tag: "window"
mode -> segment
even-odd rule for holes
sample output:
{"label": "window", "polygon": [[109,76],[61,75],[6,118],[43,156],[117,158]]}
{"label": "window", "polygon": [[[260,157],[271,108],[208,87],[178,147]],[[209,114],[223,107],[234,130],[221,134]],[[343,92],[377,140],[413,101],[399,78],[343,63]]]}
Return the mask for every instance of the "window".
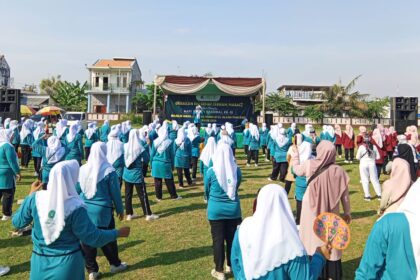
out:
{"label": "window", "polygon": [[127,77],[123,77],[123,88],[126,88],[127,86]]}
{"label": "window", "polygon": [[117,82],[116,83],[118,89],[120,86],[120,78],[121,77],[117,76]]}
{"label": "window", "polygon": [[95,82],[94,86],[97,87],[99,87],[99,77],[95,77]]}

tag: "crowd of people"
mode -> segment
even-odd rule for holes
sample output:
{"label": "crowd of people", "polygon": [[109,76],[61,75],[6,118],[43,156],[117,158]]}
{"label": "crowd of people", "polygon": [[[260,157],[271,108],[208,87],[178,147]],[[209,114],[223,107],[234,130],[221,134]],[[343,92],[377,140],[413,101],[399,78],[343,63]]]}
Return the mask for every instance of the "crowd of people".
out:
{"label": "crowd of people", "polygon": [[[239,145],[237,135],[232,124],[209,124],[201,130],[201,107],[194,110],[194,120],[181,125],[175,120],[155,121],[138,129],[132,127],[129,121],[111,126],[107,120],[98,128],[96,122],[90,123],[85,131],[78,121],[68,125],[66,120],[60,120],[51,134],[45,120],[36,123],[29,119],[19,121],[7,119],[0,129],[0,197],[2,201],[3,221],[11,220],[17,230],[31,228],[34,246],[31,261],[31,279],[84,279],[85,268],[91,280],[100,277],[96,248],[101,248],[110,265],[111,272],[116,273],[126,269],[127,263],[120,261],[116,238],[129,236],[130,227],[115,229],[114,211],[119,220],[131,221],[139,215],[134,212],[132,201],[135,188],[145,220],[152,221],[160,217],[152,212],[144,178],[152,176],[157,203],[163,199],[163,181],[172,200],[182,199],[177,190],[196,184],[198,172],[202,176],[204,184],[203,198],[207,206],[207,216],[210,226],[213,245],[214,267],[210,274],[216,279],[223,280],[229,272],[238,279],[342,279],[341,251],[320,240],[313,231],[313,220],[323,212],[340,213],[340,203],[343,210],[342,217],[349,225],[351,221],[351,207],[349,195],[349,175],[335,160],[341,157],[344,148],[344,164],[353,164],[358,159],[361,184],[366,202],[372,200],[368,184],[372,183],[376,198],[380,200],[379,219],[376,223],[367,242],[364,254],[356,274],[357,279],[395,278],[399,271],[396,267],[404,267],[405,279],[415,279],[420,268],[420,242],[417,222],[420,209],[415,199],[420,187],[418,182],[420,144],[416,127],[408,127],[405,134],[398,135],[392,127],[386,128],[380,125],[368,128],[360,126],[357,136],[350,124],[345,127],[324,125],[319,136],[312,124],[307,124],[302,131],[294,123],[287,128],[278,123],[269,127],[245,121],[242,133],[247,169],[253,163],[258,169],[260,159],[272,163],[272,171],[268,178],[269,184],[259,190],[254,203],[254,215],[242,220],[239,189],[242,173],[235,156]],[[28,168],[31,158],[34,163],[34,174],[37,179],[31,187],[31,193],[12,217],[12,208],[16,183],[21,178],[20,171]],[[287,199],[293,184],[296,210],[295,216]],[[379,179],[382,173],[391,174],[381,187]],[[0,274],[7,273],[8,267],[0,267]],[[123,203],[121,192],[123,184],[125,197]]]}

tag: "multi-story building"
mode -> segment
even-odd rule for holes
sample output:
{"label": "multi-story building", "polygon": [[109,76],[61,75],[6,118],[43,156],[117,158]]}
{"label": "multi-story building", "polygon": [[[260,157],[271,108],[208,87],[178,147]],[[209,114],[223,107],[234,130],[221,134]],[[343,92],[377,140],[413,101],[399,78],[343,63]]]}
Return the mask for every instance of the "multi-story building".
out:
{"label": "multi-story building", "polygon": [[142,90],[143,86],[142,75],[136,58],[124,58],[116,57],[111,59],[98,59],[92,66],[86,67],[89,71],[89,90],[87,91],[88,97],[88,112],[101,113],[129,113],[131,109],[131,99],[136,93]]}
{"label": "multi-story building", "polygon": [[305,106],[319,104],[325,101],[323,99],[323,93],[331,87],[327,86],[318,86],[296,85],[283,85],[278,88],[279,95],[286,97],[291,98],[293,103],[299,108],[304,108]]}
{"label": "multi-story building", "polygon": [[0,88],[6,88],[10,87],[10,68],[4,56],[5,55],[0,54]]}

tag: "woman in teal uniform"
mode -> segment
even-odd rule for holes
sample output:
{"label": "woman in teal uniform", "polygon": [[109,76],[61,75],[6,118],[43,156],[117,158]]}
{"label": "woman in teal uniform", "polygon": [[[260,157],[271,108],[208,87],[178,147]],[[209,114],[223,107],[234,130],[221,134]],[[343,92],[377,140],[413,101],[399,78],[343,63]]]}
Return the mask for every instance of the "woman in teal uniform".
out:
{"label": "woman in teal uniform", "polygon": [[2,220],[9,220],[12,214],[12,207],[14,196],[16,184],[15,183],[16,179],[20,181],[20,172],[17,155],[13,147],[10,142],[13,132],[12,130],[0,128],[0,199],[2,199],[2,210],[3,216]]}
{"label": "woman in teal uniform", "polygon": [[50,136],[47,141],[47,147],[41,146],[42,152],[41,151],[42,156],[41,181],[43,185],[43,189],[46,191],[49,180],[49,175],[52,168],[58,163],[64,160],[66,155],[66,149],[62,145],[60,140],[55,136]]}
{"label": "woman in teal uniform", "polygon": [[234,157],[236,153],[237,141],[236,134],[232,124],[228,122],[225,123],[226,131],[227,133],[232,140],[234,142],[231,145],[232,150]]}
{"label": "woman in teal uniform", "polygon": [[185,131],[183,129],[179,129],[177,135],[174,146],[175,150],[175,161],[174,165],[177,171],[179,185],[180,189],[184,187],[183,178],[183,174],[184,172],[188,185],[191,186],[192,182],[190,173],[191,155],[192,147],[190,139],[186,135]]}
{"label": "woman in teal uniform", "polygon": [[399,208],[397,213],[390,213],[386,214],[376,222],[368,238],[361,261],[355,275],[355,280],[370,279],[418,279],[420,274],[420,228],[419,224],[420,216],[420,205],[418,199],[420,196],[420,180],[418,179],[411,187]]}
{"label": "woman in teal uniform", "polygon": [[287,137],[285,128],[279,128],[277,138],[273,139],[272,149],[274,153],[273,168],[271,176],[272,177],[268,178],[275,182],[279,177],[280,182],[285,182],[285,178],[287,174],[288,164],[287,157],[287,153],[292,143],[291,139]]}
{"label": "woman in teal uniform", "polygon": [[[224,279],[224,269],[225,257],[227,261],[226,272],[230,272],[231,261],[230,260],[232,243],[236,229],[241,221],[241,209],[238,191],[241,180],[241,172],[235,161],[232,151],[229,145],[221,144],[217,146],[216,151],[213,157],[213,166],[208,169],[205,179],[204,186],[205,195],[208,202],[207,209],[207,215],[211,228],[211,232],[213,243],[213,252],[215,267],[211,272],[212,276],[218,279]],[[226,243],[226,258],[225,255],[225,241]]]}
{"label": "woman in teal uniform", "polygon": [[323,130],[320,135],[320,140],[325,140],[329,141],[333,143],[335,143],[335,131],[333,127],[329,125],[324,125],[323,128]]}
{"label": "woman in teal uniform", "polygon": [[198,104],[193,112],[193,122],[200,131],[202,121],[201,120],[203,116],[203,114],[202,107],[199,105]]}
{"label": "woman in teal uniform", "polygon": [[109,120],[105,120],[100,130],[100,141],[106,143],[108,140],[108,135],[110,131],[110,129]]}
{"label": "woman in teal uniform", "polygon": [[175,186],[172,172],[174,168],[174,157],[175,157],[173,141],[168,138],[168,123],[165,121],[158,131],[158,137],[153,142],[151,151],[151,155],[152,177],[154,178],[155,190],[156,197],[159,202],[162,198],[162,182],[164,178],[164,180],[171,198],[174,199],[181,199],[182,197],[178,196]]}
{"label": "woman in teal uniform", "polygon": [[[3,124],[3,128],[8,129],[10,129],[11,118],[6,118]],[[0,120],[0,124],[1,126],[1,122]]]}
{"label": "woman in teal uniform", "polygon": [[[207,142],[200,156],[200,173],[202,174],[203,180],[204,182],[206,179],[206,175],[209,168],[213,166],[212,159],[216,150],[217,145],[215,140],[214,137],[210,137]],[[207,200],[205,196],[204,197],[205,202],[207,202]]]}
{"label": "woman in teal uniform", "polygon": [[70,127],[69,132],[66,136],[65,139],[65,145],[67,150],[67,154],[66,155],[65,160],[76,160],[80,163],[78,164],[81,165],[84,153],[83,148],[83,144],[82,137],[77,133],[78,129],[78,125],[73,123]]}
{"label": "woman in teal uniform", "polygon": [[132,204],[133,190],[135,186],[141,205],[142,209],[147,221],[159,218],[159,216],[153,214],[151,210],[143,175],[142,166],[142,162],[145,155],[145,150],[142,144],[140,143],[139,130],[135,129],[131,129],[128,142],[124,146],[124,162],[123,179],[125,183],[125,203],[127,219],[129,221],[136,216],[134,214]]}
{"label": "woman in teal uniform", "polygon": [[[177,137],[178,130],[180,129],[179,125],[176,120],[172,120],[168,127],[169,129],[169,139],[171,140],[175,140]],[[184,127],[181,128],[184,129]]]}
{"label": "woman in teal uniform", "polygon": [[148,137],[148,126],[146,125],[139,129],[139,134],[140,142],[144,149],[144,153],[142,161],[142,169],[143,177],[146,178],[149,164],[150,160],[150,149]]}
{"label": "woman in teal uniform", "polygon": [[45,130],[45,126],[44,122],[41,121],[37,123],[37,127],[34,132],[33,134],[34,138],[34,141],[32,145],[32,156],[34,161],[34,165],[35,173],[34,175],[40,178],[40,175],[42,156],[43,149],[41,148],[47,146],[47,142],[45,138],[46,133]]}
{"label": "woman in teal uniform", "polygon": [[77,127],[77,129],[78,127],[77,132],[82,138],[83,140],[84,134],[84,130],[82,125],[80,121],[78,121],[80,120],[76,121]]}
{"label": "woman in teal uniform", "polygon": [[194,125],[189,128],[188,135],[188,137],[191,143],[191,159],[192,173],[191,175],[193,183],[197,182],[196,181],[196,177],[198,165],[198,159],[200,155],[200,148],[201,138],[198,129],[195,125]]}
{"label": "woman in teal uniform", "polygon": [[95,128],[95,124],[94,123],[90,123],[89,122],[88,127],[85,132],[85,141],[84,146],[85,154],[85,158],[87,161],[90,153],[90,149],[93,144],[99,140],[99,137]]}
{"label": "woman in teal uniform", "polygon": [[127,143],[129,138],[129,134],[131,129],[131,121],[127,120],[129,121],[126,121],[121,124],[121,128],[120,141],[124,143]]}
{"label": "woman in teal uniform", "polygon": [[211,137],[213,137],[212,133],[213,129],[212,131],[212,124],[211,126],[210,122],[204,130],[204,144],[207,144],[208,139]]}
{"label": "woman in teal uniform", "polygon": [[301,241],[294,221],[292,212],[286,192],[281,186],[275,184],[271,184],[262,188],[259,192],[257,199],[256,211],[252,216],[245,219],[236,232],[232,248],[231,258],[232,268],[235,279],[240,280],[249,280],[254,279],[265,280],[272,279],[281,280],[296,279],[303,280],[318,279],[325,264],[325,258],[330,256],[326,245],[318,249],[310,260]]}
{"label": "woman in teal uniform", "polygon": [[260,137],[259,133],[258,128],[255,124],[250,124],[249,129],[249,142],[247,158],[247,166],[250,166],[251,160],[252,159],[254,160],[256,168],[258,166],[260,142]]}
{"label": "woman in teal uniform", "polygon": [[63,145],[65,142],[65,138],[68,132],[67,121],[68,120],[62,119],[61,119],[57,122],[56,127],[53,133],[53,134],[59,138]]}
{"label": "woman in teal uniform", "polygon": [[148,128],[149,130],[148,134],[149,142],[152,143],[153,143],[154,140],[158,137],[157,132],[157,125],[154,121],[153,123],[149,124]]}
{"label": "woman in teal uniform", "polygon": [[16,120],[12,120],[10,124],[10,130],[14,131],[13,132],[11,144],[14,146],[16,153],[18,153],[18,149],[20,145],[20,135],[18,125],[18,121]]}
{"label": "woman in teal uniform", "polygon": [[20,142],[22,156],[21,159],[21,166],[25,168],[28,168],[31,156],[31,148],[33,141],[34,143],[34,138],[32,133],[32,129],[30,120],[26,120],[23,124],[20,133],[21,144]]}
{"label": "woman in teal uniform", "polygon": [[292,123],[288,129],[287,130],[287,135],[289,139],[292,139],[294,135],[295,136],[298,132],[299,134],[299,130],[296,126],[296,123]]}
{"label": "woman in teal uniform", "polygon": [[244,152],[247,157],[249,151],[250,137],[250,133],[249,131],[250,125],[251,124],[247,122],[245,125],[245,129],[243,131],[243,142]]}
{"label": "woman in teal uniform", "polygon": [[85,263],[80,246],[80,241],[93,247],[100,247],[113,241],[120,237],[128,237],[130,228],[122,228],[118,230],[100,230],[91,221],[86,210],[85,205],[78,195],[75,188],[79,172],[79,166],[76,160],[60,162],[51,171],[48,191],[39,191],[28,196],[24,201],[18,211],[13,217],[13,226],[20,229],[25,227],[33,222],[32,237],[33,246],[30,264],[30,280],[36,280],[53,279],[62,280],[85,279],[84,267]]}
{"label": "woman in teal uniform", "polygon": [[[82,199],[86,205],[88,216],[98,229],[112,230],[115,229],[115,221],[113,215],[115,209],[120,221],[122,221],[124,216],[124,212],[119,185],[119,181],[118,176],[111,164],[108,161],[106,156],[107,150],[106,144],[102,142],[97,142],[92,145],[89,161],[80,168],[79,181],[76,188]],[[101,248],[103,253],[109,262],[112,274],[127,269],[127,264],[120,261],[118,254],[118,246],[116,241],[112,241]],[[97,251],[96,247],[89,246],[88,244],[82,243],[82,248],[85,258],[85,265],[90,279],[97,279],[99,275],[99,267],[96,261]]]}
{"label": "woman in teal uniform", "polygon": [[266,123],[263,123],[262,126],[259,131],[260,137],[260,148],[262,149],[263,155],[266,159],[267,148],[268,140],[268,135],[269,131],[267,128]]}
{"label": "woman in teal uniform", "polygon": [[108,136],[108,142],[106,143],[107,147],[107,156],[108,162],[112,165],[118,175],[120,190],[122,185],[122,178],[124,166],[124,144],[119,140],[120,128],[119,124],[111,127],[111,130]]}

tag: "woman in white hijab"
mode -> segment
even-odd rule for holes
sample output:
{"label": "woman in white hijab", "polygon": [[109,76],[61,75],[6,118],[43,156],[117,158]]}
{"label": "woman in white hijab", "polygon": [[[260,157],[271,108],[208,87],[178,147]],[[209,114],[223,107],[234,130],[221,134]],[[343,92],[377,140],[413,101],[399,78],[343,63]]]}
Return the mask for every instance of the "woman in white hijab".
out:
{"label": "woman in white hijab", "polygon": [[34,138],[34,141],[32,145],[32,156],[34,161],[34,165],[35,173],[34,175],[40,177],[40,173],[42,157],[42,151],[43,151],[42,147],[46,147],[47,145],[46,137],[45,126],[44,122],[41,121],[37,123],[37,127],[34,132],[33,134]]}
{"label": "woman in white hijab", "polygon": [[142,209],[147,221],[158,219],[160,217],[153,214],[150,208],[150,205],[146,189],[146,185],[144,180],[142,168],[142,164],[145,154],[145,150],[140,142],[139,131],[138,129],[131,129],[128,142],[124,146],[124,162],[123,179],[125,183],[125,203],[127,219],[129,221],[136,217],[133,211],[132,201],[133,191],[134,187],[135,187],[140,201]]}
{"label": "woman in white hijab", "polygon": [[85,159],[88,160],[90,152],[91,147],[95,142],[99,141],[99,136],[95,128],[95,124],[93,122],[88,124],[88,128],[86,130],[84,134],[85,134],[84,150],[85,150]]}
{"label": "woman in white hijab", "polygon": [[212,277],[219,279],[225,279],[224,271],[225,253],[225,241],[226,243],[226,255],[227,263],[226,272],[230,272],[231,263],[230,258],[231,248],[234,236],[237,226],[241,221],[241,209],[238,191],[241,180],[241,172],[235,161],[230,145],[222,144],[217,146],[215,153],[212,158],[213,166],[208,169],[205,179],[204,186],[205,196],[208,202],[207,209],[207,215],[211,228],[211,233],[213,241],[213,251],[215,267],[211,272]]}
{"label": "woman in white hijab", "polygon": [[419,222],[420,216],[420,204],[418,199],[420,196],[420,180],[418,179],[411,187],[401,205],[396,213],[390,213],[386,214],[376,222],[368,238],[362,258],[359,267],[356,272],[355,279],[359,280],[364,279],[419,279],[420,273],[420,226]]}
{"label": "woman in white hijab", "polygon": [[248,151],[247,158],[247,165],[249,168],[251,161],[251,159],[253,159],[255,163],[255,167],[259,166],[258,165],[258,161],[260,144],[260,138],[259,131],[257,126],[251,123],[249,126],[249,131],[250,135]]}
{"label": "woman in white hijab", "polygon": [[[89,161],[80,168],[78,183],[76,189],[79,194],[86,205],[88,216],[98,229],[104,229],[106,230],[115,229],[115,221],[113,216],[114,208],[121,222],[124,216],[124,212],[119,185],[119,179],[117,174],[112,166],[107,159],[107,147],[105,143],[101,142],[97,142],[92,145]],[[111,267],[111,272],[115,273],[127,269],[127,263],[122,263],[118,256],[118,246],[116,241],[112,241],[101,248]],[[92,247],[82,242],[82,248],[85,256],[86,268],[90,278],[94,278],[99,275],[99,267],[96,261],[97,251],[96,247]]]}
{"label": "woman in white hijab", "polygon": [[119,140],[120,130],[121,125],[112,125],[109,135],[108,133],[108,142],[106,143],[107,147],[107,157],[108,161],[114,168],[119,178],[120,188],[121,190],[122,183],[122,179],[124,164],[124,144]]}
{"label": "woman in white hijab", "polygon": [[191,161],[192,173],[191,175],[193,183],[197,182],[196,181],[196,177],[198,165],[198,159],[200,156],[200,145],[202,141],[201,137],[200,136],[198,128],[193,124],[188,130],[188,135],[187,135],[191,143]]}
{"label": "woman in white hijab", "polygon": [[210,137],[207,142],[200,156],[200,171],[204,179],[205,180],[208,168],[209,168],[213,166],[212,159],[216,150],[216,142],[214,137]]}
{"label": "woman in white hijab", "polygon": [[174,168],[174,160],[175,156],[174,145],[173,141],[168,138],[168,123],[165,121],[158,131],[158,138],[155,139],[152,144],[150,158],[151,156],[152,176],[154,179],[156,197],[158,202],[162,200],[162,184],[164,178],[169,194],[172,199],[181,199],[182,197],[178,196],[175,186],[172,172]]}
{"label": "woman in white hijab", "polygon": [[179,186],[180,189],[184,188],[183,175],[184,173],[186,178],[189,186],[191,186],[193,182],[192,182],[190,170],[192,147],[190,139],[186,137],[186,133],[183,129],[179,129],[177,134],[177,138],[175,140],[175,161],[174,165],[177,171]]}
{"label": "woman in white hijab", "polygon": [[310,260],[301,241],[300,240],[286,192],[281,186],[275,184],[271,184],[263,187],[259,192],[257,199],[256,211],[252,216],[245,219],[236,232],[232,248],[232,254],[231,259],[233,272],[236,279],[244,279],[248,280],[257,279],[316,279],[320,276],[322,269],[325,264],[325,257],[328,257],[328,250],[326,246],[319,248],[317,253]]}
{"label": "woman in white hijab", "polygon": [[48,185],[50,172],[53,167],[59,162],[63,161],[65,159],[66,151],[65,147],[63,147],[59,138],[55,136],[50,136],[47,141],[47,147],[42,147],[41,177],[42,187],[45,191]]}
{"label": "woman in white hijab", "polygon": [[[170,128],[169,135],[169,139],[174,140],[176,139],[178,130],[179,130],[179,125],[176,120],[172,120],[172,121],[169,127]],[[184,127],[185,126],[181,127],[184,128]]]}
{"label": "woman in white hijab", "polygon": [[84,271],[84,258],[80,246],[80,241],[93,247],[100,247],[113,241],[120,237],[128,237],[130,228],[122,228],[118,230],[100,230],[93,224],[88,215],[85,205],[78,195],[75,188],[79,173],[79,166],[76,160],[60,162],[51,171],[48,191],[39,191],[28,196],[24,201],[18,211],[13,217],[13,224],[15,228],[21,229],[33,222],[32,239],[33,244],[30,276],[30,280],[53,279],[68,280],[85,278]]}
{"label": "woman in white hijab", "polygon": [[18,153],[18,149],[20,145],[20,141],[21,143],[19,128],[18,129],[19,124],[17,120],[12,120],[10,123],[10,130],[14,132],[13,133],[11,144],[14,146],[16,153]]}
{"label": "woman in white hijab", "polygon": [[53,134],[59,138],[61,140],[59,141],[64,141],[64,138],[68,132],[67,124],[67,120],[63,119],[61,119],[56,123],[56,127]]}
{"label": "woman in white hijab", "polygon": [[26,120],[23,124],[21,129],[20,134],[21,143],[20,143],[22,155],[21,162],[21,166],[25,168],[27,168],[31,158],[31,147],[34,141],[34,138],[32,132],[31,124],[30,120]]}
{"label": "woman in white hijab", "polygon": [[212,131],[212,125],[209,123],[208,122],[206,129],[205,127],[204,143],[205,144],[207,144],[207,142],[209,138],[209,137],[213,137],[212,133],[213,129]]}
{"label": "woman in white hijab", "polygon": [[[67,154],[65,159],[68,160],[73,160],[73,159],[78,161],[80,166],[82,164],[82,160],[84,156],[84,154],[83,143],[82,138],[78,132],[78,125],[77,123],[73,123],[70,127],[69,131],[65,138],[65,145],[67,149]],[[86,157],[88,160],[88,155]],[[89,147],[89,151],[90,153],[90,149]]]}

